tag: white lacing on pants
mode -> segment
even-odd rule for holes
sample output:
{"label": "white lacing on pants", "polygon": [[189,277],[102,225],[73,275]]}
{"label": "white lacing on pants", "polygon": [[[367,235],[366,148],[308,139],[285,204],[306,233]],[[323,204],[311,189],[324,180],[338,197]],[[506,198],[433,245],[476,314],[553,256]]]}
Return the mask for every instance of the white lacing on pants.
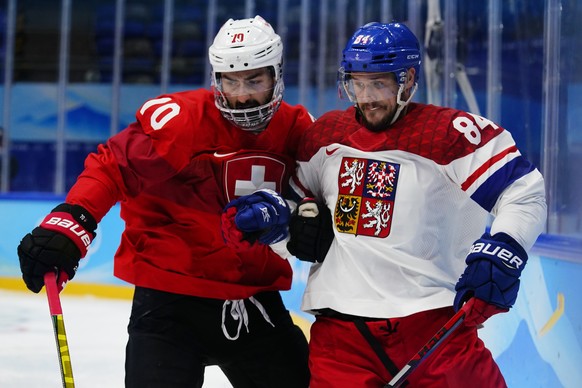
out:
{"label": "white lacing on pants", "polygon": [[[232,340],[238,339],[243,323],[244,323],[247,333],[249,332],[248,322],[249,323],[248,315],[245,304],[245,299],[241,299],[237,300],[226,300],[223,305],[222,314],[222,329],[224,334],[227,339]],[[230,304],[230,314],[233,319],[238,322],[238,328],[235,336],[230,336],[225,325],[226,311]],[[275,327],[265,309],[260,302],[253,297],[247,299],[254,304],[261,313],[263,317],[271,326]]]}

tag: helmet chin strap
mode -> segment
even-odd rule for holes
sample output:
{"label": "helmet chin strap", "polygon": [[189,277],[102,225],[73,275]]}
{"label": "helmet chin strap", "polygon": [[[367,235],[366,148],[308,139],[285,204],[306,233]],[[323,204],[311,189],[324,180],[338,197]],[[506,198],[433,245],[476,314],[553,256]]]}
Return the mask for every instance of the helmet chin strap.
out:
{"label": "helmet chin strap", "polygon": [[417,90],[418,86],[418,83],[415,83],[413,88],[408,99],[405,101],[402,100],[401,97],[404,90],[404,84],[401,84],[398,91],[397,96],[397,101],[398,107],[396,111],[390,124],[391,125],[395,122],[396,122],[404,108],[407,106],[412,99]]}

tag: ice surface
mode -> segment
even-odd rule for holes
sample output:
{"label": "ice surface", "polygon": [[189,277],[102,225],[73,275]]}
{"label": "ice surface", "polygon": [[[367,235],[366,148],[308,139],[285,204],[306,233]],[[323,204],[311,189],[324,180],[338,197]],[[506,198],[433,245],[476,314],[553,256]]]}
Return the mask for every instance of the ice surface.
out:
{"label": "ice surface", "polygon": [[[75,386],[79,388],[123,388],[125,349],[127,338],[126,330],[131,304],[129,300],[106,299],[89,296],[66,296],[66,289],[60,297],[72,364]],[[38,294],[0,289],[0,388],[62,388],[57,352],[51,319],[46,296],[44,290]],[[226,388],[232,386],[217,367],[209,367],[206,371],[204,388]]]}

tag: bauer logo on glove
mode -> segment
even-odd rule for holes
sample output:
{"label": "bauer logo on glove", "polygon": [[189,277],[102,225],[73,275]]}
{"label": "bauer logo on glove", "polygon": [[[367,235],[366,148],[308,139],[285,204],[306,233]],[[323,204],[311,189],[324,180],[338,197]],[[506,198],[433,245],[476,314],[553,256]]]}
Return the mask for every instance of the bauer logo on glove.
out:
{"label": "bauer logo on glove", "polygon": [[[67,219],[68,213],[64,213],[64,217],[56,216],[52,214],[48,215],[40,225],[46,229],[62,233],[73,238],[80,250],[83,258],[86,254],[87,250],[92,240],[92,236],[78,223],[71,219]],[[75,241],[75,237],[79,240]]]}
{"label": "bauer logo on glove", "polygon": [[503,264],[507,266],[508,268],[518,270],[524,265],[524,261],[518,256],[511,251],[507,249],[501,247],[497,245],[493,245],[490,243],[482,242],[478,241],[472,245],[469,254],[480,253],[484,255],[488,255],[499,258]]}
{"label": "bauer logo on glove", "polygon": [[527,254],[517,241],[505,233],[498,233],[493,236],[486,233],[473,244],[465,261],[467,265],[464,272],[455,286],[456,294],[453,307],[458,311],[465,302],[473,296],[487,303],[495,305],[502,309],[508,309],[512,307],[516,300],[520,283],[520,276],[528,259]]}
{"label": "bauer logo on glove", "polygon": [[[73,279],[79,264],[79,260],[87,254],[88,247],[96,235],[97,222],[86,209],[78,205],[63,203],[54,208],[45,218],[40,225],[24,236],[17,249],[23,279],[28,288],[32,291],[38,293],[44,285],[44,274],[56,270],[59,274],[63,272],[67,275],[68,279]],[[59,281],[63,280],[60,274]]]}

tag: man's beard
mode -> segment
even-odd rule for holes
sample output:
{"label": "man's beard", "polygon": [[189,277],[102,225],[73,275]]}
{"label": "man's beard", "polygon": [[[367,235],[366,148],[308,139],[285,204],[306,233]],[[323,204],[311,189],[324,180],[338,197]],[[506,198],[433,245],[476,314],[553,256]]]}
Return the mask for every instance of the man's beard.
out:
{"label": "man's beard", "polygon": [[255,108],[260,106],[261,104],[256,100],[249,100],[243,103],[241,102],[236,102],[234,108],[235,109],[243,110],[244,109]]}
{"label": "man's beard", "polygon": [[394,111],[389,114],[385,115],[380,121],[374,124],[368,121],[364,113],[359,104],[356,107],[356,108],[360,117],[362,125],[371,131],[376,132],[380,132],[386,130],[390,125],[395,113]]}

